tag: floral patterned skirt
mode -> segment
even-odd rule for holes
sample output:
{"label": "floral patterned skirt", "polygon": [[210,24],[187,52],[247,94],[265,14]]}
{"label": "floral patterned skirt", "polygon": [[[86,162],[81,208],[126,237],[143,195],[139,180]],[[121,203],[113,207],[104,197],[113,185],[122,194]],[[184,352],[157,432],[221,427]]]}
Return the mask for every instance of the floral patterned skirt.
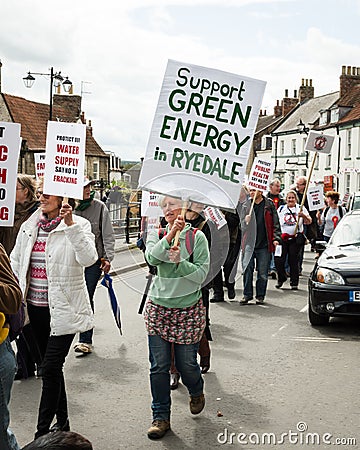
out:
{"label": "floral patterned skirt", "polygon": [[147,302],[144,314],[146,328],[149,335],[158,335],[164,340],[178,344],[194,344],[199,342],[203,334],[206,323],[206,311],[201,298],[195,305],[185,308],[168,308],[154,303],[150,300]]}

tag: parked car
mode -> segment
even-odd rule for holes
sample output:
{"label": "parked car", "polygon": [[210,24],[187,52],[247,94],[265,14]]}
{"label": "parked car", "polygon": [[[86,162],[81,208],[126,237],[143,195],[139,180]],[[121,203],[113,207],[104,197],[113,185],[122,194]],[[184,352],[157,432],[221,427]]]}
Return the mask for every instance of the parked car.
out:
{"label": "parked car", "polygon": [[360,210],[353,210],[345,215],[334,230],[329,242],[316,242],[315,247],[320,254],[309,277],[308,286],[309,301],[308,314],[310,323],[315,326],[327,325],[331,317],[340,316],[360,316]]}
{"label": "parked car", "polygon": [[347,211],[358,210],[360,210],[360,191],[358,191],[350,194],[349,198],[346,204],[346,207]]}

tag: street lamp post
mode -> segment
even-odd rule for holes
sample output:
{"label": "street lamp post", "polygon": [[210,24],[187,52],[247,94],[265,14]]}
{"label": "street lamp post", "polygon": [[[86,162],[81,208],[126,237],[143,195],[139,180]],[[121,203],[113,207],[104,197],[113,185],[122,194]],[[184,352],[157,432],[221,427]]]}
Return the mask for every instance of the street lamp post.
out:
{"label": "street lamp post", "polygon": [[48,76],[50,77],[50,105],[49,120],[52,121],[53,99],[53,86],[56,87],[62,85],[65,91],[65,92],[69,92],[72,86],[72,82],[67,77],[65,78],[61,75],[61,71],[55,73],[53,67],[50,68],[50,73],[42,73],[28,72],[27,76],[23,78],[24,83],[27,88],[31,88],[36,80],[33,75]]}
{"label": "street lamp post", "polygon": [[[307,136],[309,133],[309,128],[305,126],[300,117],[300,121],[297,125],[297,128],[300,134],[305,133]],[[306,161],[305,163],[307,169],[308,167],[308,152],[306,152]]]}

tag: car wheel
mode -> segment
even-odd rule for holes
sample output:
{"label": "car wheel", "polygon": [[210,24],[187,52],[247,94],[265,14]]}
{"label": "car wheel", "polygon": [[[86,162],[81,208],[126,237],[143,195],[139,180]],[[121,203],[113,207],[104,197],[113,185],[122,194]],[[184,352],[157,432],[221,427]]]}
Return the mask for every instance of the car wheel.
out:
{"label": "car wheel", "polygon": [[323,326],[328,325],[330,317],[329,316],[321,315],[314,313],[309,302],[308,309],[308,314],[309,322],[310,322],[312,326]]}

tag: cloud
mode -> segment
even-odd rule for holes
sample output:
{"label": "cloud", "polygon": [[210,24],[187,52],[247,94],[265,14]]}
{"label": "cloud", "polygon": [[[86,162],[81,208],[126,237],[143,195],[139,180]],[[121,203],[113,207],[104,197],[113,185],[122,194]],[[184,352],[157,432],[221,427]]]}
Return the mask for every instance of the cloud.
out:
{"label": "cloud", "polygon": [[[66,0],[52,8],[45,7],[43,0],[23,0],[21,9],[15,1],[2,4],[2,24],[0,31],[2,70],[2,88],[4,92],[43,102],[49,102],[49,79],[37,79],[33,89],[26,90],[21,79],[29,71],[48,73],[50,66],[68,76],[74,84],[74,93],[79,95],[86,90],[92,94],[83,93],[82,104],[86,117],[92,121],[94,135],[103,149],[114,151],[125,159],[139,159],[144,154],[167,62],[171,59],[218,69],[267,81],[263,105],[270,113],[277,101],[282,99],[286,88],[292,96],[293,90],[298,89],[302,78],[312,78],[316,95],[338,90],[341,65],[355,65],[360,59],[357,32],[349,20],[358,20],[359,7],[355,12],[340,11],[349,15],[348,21],[340,20],[348,25],[341,40],[336,34],[341,35],[341,25],[335,12],[340,8],[331,0],[326,10],[326,20],[316,23],[323,10],[308,0],[299,3],[293,1],[209,0],[128,0],[113,2],[109,0],[80,2]],[[301,14],[301,19],[291,19],[292,14]],[[328,26],[336,22],[338,27]]]}

